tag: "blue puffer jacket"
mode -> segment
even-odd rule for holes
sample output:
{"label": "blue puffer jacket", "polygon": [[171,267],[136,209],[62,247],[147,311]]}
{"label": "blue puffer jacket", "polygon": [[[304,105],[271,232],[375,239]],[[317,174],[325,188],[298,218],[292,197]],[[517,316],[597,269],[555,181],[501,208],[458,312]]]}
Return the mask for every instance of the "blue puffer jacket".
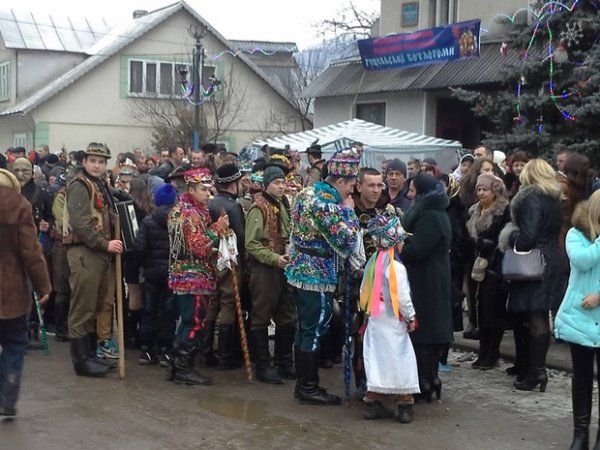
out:
{"label": "blue puffer jacket", "polygon": [[[585,310],[581,305],[583,300],[587,295],[600,292],[600,236],[592,242],[588,237],[589,233],[585,231],[587,227],[580,227],[578,222],[575,218],[575,227],[569,230],[566,237],[566,248],[571,266],[569,281],[566,293],[555,320],[555,336],[568,342],[588,347],[600,348],[600,307]],[[587,209],[584,214],[587,216]]]}

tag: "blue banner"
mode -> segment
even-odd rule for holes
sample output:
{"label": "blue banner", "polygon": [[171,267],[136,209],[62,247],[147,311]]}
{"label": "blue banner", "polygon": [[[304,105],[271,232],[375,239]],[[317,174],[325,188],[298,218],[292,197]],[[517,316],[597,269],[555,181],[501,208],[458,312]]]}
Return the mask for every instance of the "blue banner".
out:
{"label": "blue banner", "polygon": [[363,66],[367,70],[378,70],[408,67],[438,63],[455,60],[480,57],[480,20],[474,20],[419,31],[411,33],[394,34],[379,38],[358,40],[358,45]]}

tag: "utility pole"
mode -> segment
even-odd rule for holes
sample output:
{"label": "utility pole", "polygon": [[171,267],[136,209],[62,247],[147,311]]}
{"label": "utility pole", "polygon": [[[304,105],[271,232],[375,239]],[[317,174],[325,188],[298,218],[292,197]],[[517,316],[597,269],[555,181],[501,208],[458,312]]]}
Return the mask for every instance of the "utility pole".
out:
{"label": "utility pole", "polygon": [[193,69],[192,69],[194,101],[194,120],[193,143],[193,149],[198,150],[200,147],[200,111],[201,85],[201,72],[203,64],[203,60],[204,50],[201,41],[206,35],[209,29],[206,27],[199,33],[196,26],[189,26],[188,33],[196,40],[193,55]]}

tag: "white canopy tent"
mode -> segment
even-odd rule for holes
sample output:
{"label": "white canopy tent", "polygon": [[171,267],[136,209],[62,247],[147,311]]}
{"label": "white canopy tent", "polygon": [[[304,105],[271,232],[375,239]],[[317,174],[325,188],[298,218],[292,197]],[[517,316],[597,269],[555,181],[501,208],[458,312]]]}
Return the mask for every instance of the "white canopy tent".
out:
{"label": "white canopy tent", "polygon": [[458,163],[458,155],[463,146],[457,141],[451,141],[382,126],[358,119],[353,119],[347,121],[303,132],[284,135],[278,137],[254,141],[253,146],[260,147],[266,144],[273,148],[283,149],[287,145],[293,150],[303,152],[316,141],[322,146],[324,154],[328,156],[339,149],[347,147],[354,142],[361,142],[364,146],[364,151],[361,163],[364,167],[373,167],[379,169],[384,160],[398,158],[406,162],[412,158],[423,159],[429,157],[434,158],[442,170],[447,172]]}

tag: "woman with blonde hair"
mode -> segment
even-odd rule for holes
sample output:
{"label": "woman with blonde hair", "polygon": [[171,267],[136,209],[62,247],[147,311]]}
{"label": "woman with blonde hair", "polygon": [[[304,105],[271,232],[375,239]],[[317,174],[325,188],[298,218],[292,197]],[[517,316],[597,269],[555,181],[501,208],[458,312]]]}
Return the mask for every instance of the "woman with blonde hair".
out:
{"label": "woman with blonde hair", "polygon": [[520,176],[521,187],[511,203],[511,221],[502,231],[499,241],[499,248],[504,252],[511,248],[524,253],[538,248],[546,260],[544,279],[539,281],[512,281],[509,285],[508,311],[514,316],[515,322],[514,327],[516,354],[516,369],[517,379],[514,386],[518,390],[532,390],[539,385],[540,391],[544,393],[547,382],[545,363],[550,337],[549,311],[553,304],[557,304],[560,300],[561,291],[559,251],[559,237],[561,226],[561,188],[557,181],[554,169],[543,159],[533,159],[526,164]]}
{"label": "woman with blonde hair", "polygon": [[[589,428],[591,417],[594,370],[594,358],[600,359],[600,343],[598,343],[598,324],[600,320],[600,297],[599,291],[600,268],[600,191],[596,191],[588,201],[581,202],[576,208],[572,218],[572,226],[566,235],[566,249],[571,268],[567,290],[555,321],[555,336],[568,342],[570,346],[573,372],[572,383],[572,398],[574,433],[573,442],[569,450],[589,449]],[[599,432],[594,448],[596,450],[600,449],[600,434]]]}

